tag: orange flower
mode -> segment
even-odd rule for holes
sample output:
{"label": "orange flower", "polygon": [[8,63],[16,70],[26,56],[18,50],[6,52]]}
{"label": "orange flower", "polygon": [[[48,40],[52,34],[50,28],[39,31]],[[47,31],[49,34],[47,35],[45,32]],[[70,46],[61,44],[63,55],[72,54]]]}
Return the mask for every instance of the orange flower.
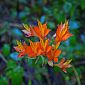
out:
{"label": "orange flower", "polygon": [[36,36],[36,35],[32,27],[27,25],[28,24],[23,24],[23,25],[25,29],[26,30],[21,30],[25,33],[26,37]]}
{"label": "orange flower", "polygon": [[56,34],[55,42],[59,42],[67,40],[70,36],[71,36],[73,35],[69,32],[68,27],[68,22],[67,20],[64,24],[60,24],[57,29]]}
{"label": "orange flower", "polygon": [[31,57],[35,58],[35,57],[40,55],[42,52],[42,51],[40,47],[40,43],[38,42],[33,42],[30,40],[29,39],[30,45],[27,50],[28,52],[28,57],[29,57],[33,58]]}
{"label": "orange flower", "polygon": [[21,57],[26,55],[27,54],[27,50],[26,50],[28,46],[27,46],[25,42],[22,44],[21,42],[17,41],[17,45],[19,46],[15,46],[14,49],[18,52],[19,52],[18,58],[19,57]]}
{"label": "orange flower", "polygon": [[52,46],[49,46],[49,40],[48,39],[44,41],[43,39],[40,39],[40,43],[42,51],[42,54],[45,55],[52,49]]}
{"label": "orange flower", "polygon": [[65,61],[64,57],[63,60],[62,58],[59,64],[54,64],[54,66],[58,66],[59,67],[65,72],[67,72],[66,69],[71,67],[70,61],[71,63],[72,59],[70,60]]}
{"label": "orange flower", "polygon": [[44,39],[46,36],[50,31],[51,30],[47,28],[47,24],[46,23],[42,25],[42,24],[38,19],[38,26],[34,26],[34,30],[37,36],[38,37]]}
{"label": "orange flower", "polygon": [[52,61],[53,59],[54,62],[58,62],[58,56],[60,55],[61,51],[62,50],[51,49],[46,55],[48,59],[48,61]]}
{"label": "orange flower", "polygon": [[[47,28],[47,24],[46,23],[42,25],[42,24],[38,19],[38,26],[34,26],[32,29],[32,27],[25,24],[22,25],[24,26],[25,30],[21,30],[26,34],[26,37],[35,36],[39,37],[40,38],[44,39],[46,36],[50,31],[51,30]],[[34,28],[34,29],[33,30],[33,28]]]}
{"label": "orange flower", "polygon": [[[25,29],[26,30],[22,30],[26,35],[28,37],[32,36],[36,36],[38,37],[40,41],[38,42],[31,42],[33,41],[29,40],[30,45],[29,46],[25,43],[26,42],[22,43],[18,41],[17,42],[17,46],[14,47],[17,52],[19,52],[19,53],[18,57],[22,57],[23,56],[28,55],[29,58],[37,58],[39,55],[44,57],[45,55],[48,60],[48,65],[51,66],[57,66],[61,68],[64,72],[68,72],[65,70],[70,67],[71,67],[70,62],[73,60],[67,60],[66,62],[64,58],[60,60],[60,61],[57,65],[56,62],[58,62],[58,58],[61,53],[61,50],[57,49],[59,46],[61,42],[66,40],[71,36],[73,35],[69,32],[68,26],[68,22],[67,20],[64,24],[60,24],[58,27],[54,36],[55,38],[55,42],[51,45],[53,46],[49,45],[50,40],[49,42],[49,39],[47,39],[45,38],[50,31],[51,30],[47,28],[47,24],[45,23],[46,24],[42,24],[38,19],[38,26],[34,26],[32,27],[25,24],[23,25]],[[42,57],[42,59],[44,63],[44,59]]]}

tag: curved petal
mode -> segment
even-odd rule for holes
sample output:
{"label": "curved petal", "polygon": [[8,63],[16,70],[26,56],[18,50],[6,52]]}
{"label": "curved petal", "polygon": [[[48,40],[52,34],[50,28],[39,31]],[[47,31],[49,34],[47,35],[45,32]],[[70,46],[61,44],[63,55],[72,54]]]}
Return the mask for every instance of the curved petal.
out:
{"label": "curved petal", "polygon": [[37,36],[37,37],[41,38],[42,36],[41,37],[41,32],[39,28],[36,26],[34,26],[34,30]]}
{"label": "curved petal", "polygon": [[63,41],[67,40],[70,36],[74,36],[70,33],[68,32],[62,37],[62,41]]}
{"label": "curved petal", "polygon": [[55,57],[54,60],[54,62],[58,62],[58,58]]}
{"label": "curved petal", "polygon": [[54,54],[54,58],[59,56],[61,52],[61,50],[55,50]]}

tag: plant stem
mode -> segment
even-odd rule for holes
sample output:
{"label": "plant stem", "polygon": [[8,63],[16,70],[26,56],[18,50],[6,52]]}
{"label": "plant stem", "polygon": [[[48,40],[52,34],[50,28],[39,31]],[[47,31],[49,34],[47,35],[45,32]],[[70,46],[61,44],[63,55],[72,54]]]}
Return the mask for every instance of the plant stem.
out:
{"label": "plant stem", "polygon": [[73,70],[78,83],[78,85],[81,85],[80,79],[78,75],[78,73],[73,65],[72,64],[72,68]]}

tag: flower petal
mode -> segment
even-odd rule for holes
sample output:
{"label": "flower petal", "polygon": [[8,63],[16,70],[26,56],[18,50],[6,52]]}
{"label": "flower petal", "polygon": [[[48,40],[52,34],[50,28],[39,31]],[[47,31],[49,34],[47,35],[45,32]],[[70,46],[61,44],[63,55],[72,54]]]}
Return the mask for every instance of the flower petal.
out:
{"label": "flower petal", "polygon": [[47,52],[51,51],[52,47],[53,46],[47,46],[46,51]]}
{"label": "flower petal", "polygon": [[31,36],[31,32],[30,32],[26,30],[22,30],[22,32],[25,32],[23,33],[27,36],[25,37],[30,37]]}
{"label": "flower petal", "polygon": [[45,32],[44,37],[47,36],[47,35],[50,31],[50,29],[45,29]]}
{"label": "flower petal", "polygon": [[67,32],[68,28],[68,21],[66,21],[63,25],[63,27],[61,32],[61,36],[62,36]]}
{"label": "flower petal", "polygon": [[54,58],[59,56],[61,52],[61,50],[55,50],[54,54]]}
{"label": "flower petal", "polygon": [[72,34],[68,32],[69,33],[67,33],[62,37],[62,41],[63,41],[67,40],[70,36],[74,36]]}
{"label": "flower petal", "polygon": [[41,38],[41,36],[42,38],[41,33],[38,27],[36,26],[34,26],[34,30],[37,36],[37,37]]}
{"label": "flower petal", "polygon": [[58,58],[56,56],[54,59],[54,62],[58,62]]}

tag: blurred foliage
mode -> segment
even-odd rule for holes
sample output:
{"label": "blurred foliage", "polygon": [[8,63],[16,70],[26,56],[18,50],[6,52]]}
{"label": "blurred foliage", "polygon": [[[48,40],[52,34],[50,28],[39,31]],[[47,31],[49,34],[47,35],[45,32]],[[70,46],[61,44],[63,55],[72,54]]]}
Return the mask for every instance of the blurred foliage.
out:
{"label": "blurred foliage", "polygon": [[[85,0],[11,0],[0,0],[0,54],[4,55],[2,56],[0,56],[0,85],[44,85],[85,85],[85,41]],[[28,39],[22,34],[21,29],[23,29],[22,23],[30,24],[33,25],[37,25],[37,24],[36,20],[38,19],[43,23],[46,21],[48,25],[48,27],[52,30],[52,34],[48,34],[50,35],[48,37],[52,36],[58,25],[59,24],[62,22],[62,23],[67,19],[69,22],[69,28],[71,32],[74,36],[73,36],[66,41],[67,42],[62,42],[60,48],[63,48],[62,53],[60,56],[61,59],[64,56],[68,59],[72,58],[72,66],[73,64],[75,69],[72,68],[68,69],[68,73],[66,74],[61,71],[58,67],[54,67],[54,70],[50,67],[47,65],[42,66],[41,63],[44,59],[43,59],[40,57],[38,64],[35,64],[34,61],[36,60],[32,59],[18,59],[17,57],[18,53],[15,52],[13,48],[16,44],[16,40],[26,41],[27,43]],[[38,38],[31,38],[32,41],[36,41],[37,39]],[[1,65],[5,66],[4,62],[6,63],[6,66],[3,70]],[[51,41],[51,45],[52,43],[54,41]],[[79,80],[80,82],[82,84],[79,84]]]}

